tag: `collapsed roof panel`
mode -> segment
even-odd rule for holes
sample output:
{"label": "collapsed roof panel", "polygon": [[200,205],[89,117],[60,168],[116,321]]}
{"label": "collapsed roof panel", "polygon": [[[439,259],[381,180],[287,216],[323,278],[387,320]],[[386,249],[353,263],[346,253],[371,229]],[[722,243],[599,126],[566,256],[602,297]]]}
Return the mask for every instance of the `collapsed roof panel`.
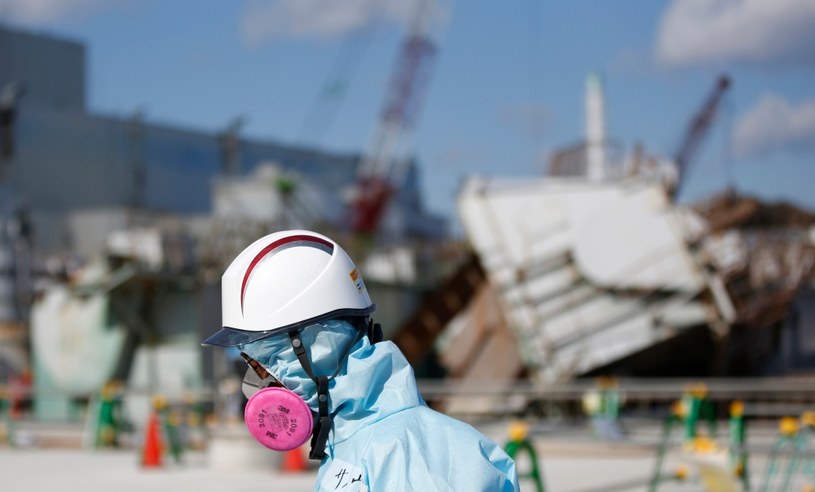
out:
{"label": "collapsed roof panel", "polygon": [[557,380],[587,373],[680,334],[683,330],[704,324],[725,331],[733,309],[720,279],[704,269],[692,247],[692,241],[704,228],[704,222],[690,211],[671,204],[661,184],[644,180],[590,181],[549,177],[519,181],[470,179],[461,190],[458,201],[460,216],[468,237],[485,268],[489,281],[497,288],[511,326],[519,340],[522,361],[532,374],[546,380]]}

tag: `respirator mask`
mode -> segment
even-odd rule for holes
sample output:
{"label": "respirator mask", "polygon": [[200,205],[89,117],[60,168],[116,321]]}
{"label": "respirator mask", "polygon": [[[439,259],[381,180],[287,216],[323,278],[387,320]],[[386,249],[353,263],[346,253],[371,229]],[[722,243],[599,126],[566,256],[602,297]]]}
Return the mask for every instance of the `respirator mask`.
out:
{"label": "respirator mask", "polygon": [[245,423],[251,435],[267,448],[277,451],[287,451],[301,446],[311,437],[314,419],[311,409],[301,397],[285,387],[256,361],[244,353],[240,353],[249,365],[243,381],[242,390],[248,401],[245,408],[244,417]]}
{"label": "respirator mask", "polygon": [[244,414],[245,423],[251,435],[263,445],[275,451],[286,451],[299,447],[311,438],[310,459],[322,459],[332,422],[328,385],[339,373],[353,346],[366,335],[373,344],[382,339],[380,326],[369,319],[363,324],[353,324],[344,320],[333,319],[318,322],[305,328],[243,346],[241,354],[249,366],[243,380],[242,389],[248,400]]}

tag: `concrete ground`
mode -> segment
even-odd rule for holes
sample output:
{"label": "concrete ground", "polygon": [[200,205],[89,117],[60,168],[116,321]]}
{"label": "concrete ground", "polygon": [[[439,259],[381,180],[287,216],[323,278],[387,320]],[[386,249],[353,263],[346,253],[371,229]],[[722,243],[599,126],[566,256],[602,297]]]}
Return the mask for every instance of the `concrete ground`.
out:
{"label": "concrete ground", "polygon": [[[67,449],[0,449],[0,474],[3,484],[2,489],[15,492],[94,491],[136,492],[146,491],[157,492],[183,491],[210,492],[245,492],[259,490],[296,492],[313,490],[316,479],[316,470],[295,473],[284,473],[270,468],[253,470],[244,468],[232,470],[209,468],[202,456],[188,456],[185,465],[167,464],[161,468],[142,469],[134,452],[120,451],[95,452]],[[611,485],[628,484],[624,490],[645,490],[644,484],[650,472],[649,461],[646,457],[596,457],[552,457],[543,460],[543,472],[548,491],[610,490],[604,487]],[[532,482],[524,481],[522,490],[535,490]],[[702,490],[692,488],[682,490]]]}
{"label": "concrete ground", "polygon": [[97,452],[69,449],[0,449],[0,475],[2,479],[2,490],[12,492],[96,492],[144,492],[180,492],[184,491],[211,492],[270,490],[299,492],[313,490],[314,474],[308,473],[287,475],[269,469],[230,471],[209,468],[197,459],[183,466],[166,465],[161,468],[144,469],[140,466],[139,457],[131,451]]}
{"label": "concrete ground", "polygon": [[[111,451],[95,452],[71,449],[0,449],[0,476],[2,480],[2,490],[12,492],[91,492],[95,491],[136,492],[177,492],[184,491],[207,492],[246,492],[259,490],[297,492],[312,491],[316,480],[316,470],[294,473],[284,473],[271,468],[253,470],[245,468],[231,470],[208,467],[203,456],[186,456],[187,462],[183,465],[167,464],[160,468],[142,468],[136,455],[129,451]],[[622,455],[548,456],[541,461],[547,492],[578,492],[645,491],[652,464],[650,456]],[[659,489],[664,492],[705,490],[699,483],[666,484]],[[535,486],[530,480],[522,480],[522,490],[535,491]]]}
{"label": "concrete ground", "polygon": [[[282,472],[277,456],[240,437],[240,431],[210,442],[206,451],[186,452],[178,465],[165,455],[160,468],[143,468],[140,463],[141,455],[138,449],[94,451],[66,445],[66,439],[58,440],[58,432],[51,432],[51,446],[33,440],[20,447],[0,446],[0,490],[12,492],[86,492],[103,491],[126,492],[146,491],[245,492],[262,490],[296,492],[313,490],[316,479],[316,469],[299,472]],[[658,426],[631,431],[625,440],[617,442],[600,441],[585,430],[536,433],[533,443],[538,454],[547,492],[588,492],[647,491],[656,456],[654,445],[660,436]],[[685,482],[666,482],[658,488],[660,492],[690,492],[706,490],[699,480],[696,467],[681,456],[678,447],[671,447],[663,469],[670,473],[684,465],[690,475]],[[766,465],[767,453],[751,456],[753,490],[758,490]],[[504,422],[478,428],[498,442],[503,442]],[[772,445],[774,435],[770,432],[753,437],[754,443]],[[526,454],[517,456],[517,464],[521,472],[532,469]],[[789,491],[804,490],[805,477],[798,476]],[[534,484],[524,479],[521,490],[535,491]]]}

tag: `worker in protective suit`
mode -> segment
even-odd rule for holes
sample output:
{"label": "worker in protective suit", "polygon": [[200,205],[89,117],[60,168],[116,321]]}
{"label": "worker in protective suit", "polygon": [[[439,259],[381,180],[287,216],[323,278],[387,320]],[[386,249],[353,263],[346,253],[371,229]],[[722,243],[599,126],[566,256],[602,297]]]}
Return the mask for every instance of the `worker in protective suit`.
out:
{"label": "worker in protective suit", "polygon": [[315,491],[425,491],[519,491],[515,463],[493,442],[468,425],[430,409],[419,394],[412,369],[395,344],[381,340],[381,330],[369,317],[376,309],[355,266],[341,247],[329,238],[309,231],[281,231],[259,239],[237,256],[222,278],[223,328],[204,341],[204,345],[236,346],[248,365],[243,387],[248,399],[244,418],[249,432],[264,445],[279,452],[294,449],[311,439],[310,458],[321,460]]}

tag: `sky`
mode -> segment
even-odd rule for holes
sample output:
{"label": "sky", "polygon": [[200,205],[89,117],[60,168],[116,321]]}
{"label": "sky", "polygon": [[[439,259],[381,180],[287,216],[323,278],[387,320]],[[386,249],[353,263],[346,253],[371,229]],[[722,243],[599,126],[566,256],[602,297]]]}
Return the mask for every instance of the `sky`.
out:
{"label": "sky", "polygon": [[[815,0],[590,0],[550,1],[438,0],[428,29],[438,49],[413,132],[412,147],[420,164],[427,208],[455,219],[455,195],[463,179],[473,175],[496,177],[541,176],[553,151],[582,141],[584,120],[583,95],[587,74],[599,73],[604,81],[608,135],[624,152],[641,143],[647,152],[668,157],[674,155],[691,121],[723,73],[733,82],[681,189],[680,200],[691,203],[729,187],[773,201],[786,200],[815,211]],[[100,114],[125,117],[140,109],[148,122],[219,132],[238,117],[244,118],[242,133],[249,137],[340,152],[365,152],[371,144],[400,47],[417,0],[172,0],[0,0],[0,22],[81,42],[87,47],[88,110]]]}

